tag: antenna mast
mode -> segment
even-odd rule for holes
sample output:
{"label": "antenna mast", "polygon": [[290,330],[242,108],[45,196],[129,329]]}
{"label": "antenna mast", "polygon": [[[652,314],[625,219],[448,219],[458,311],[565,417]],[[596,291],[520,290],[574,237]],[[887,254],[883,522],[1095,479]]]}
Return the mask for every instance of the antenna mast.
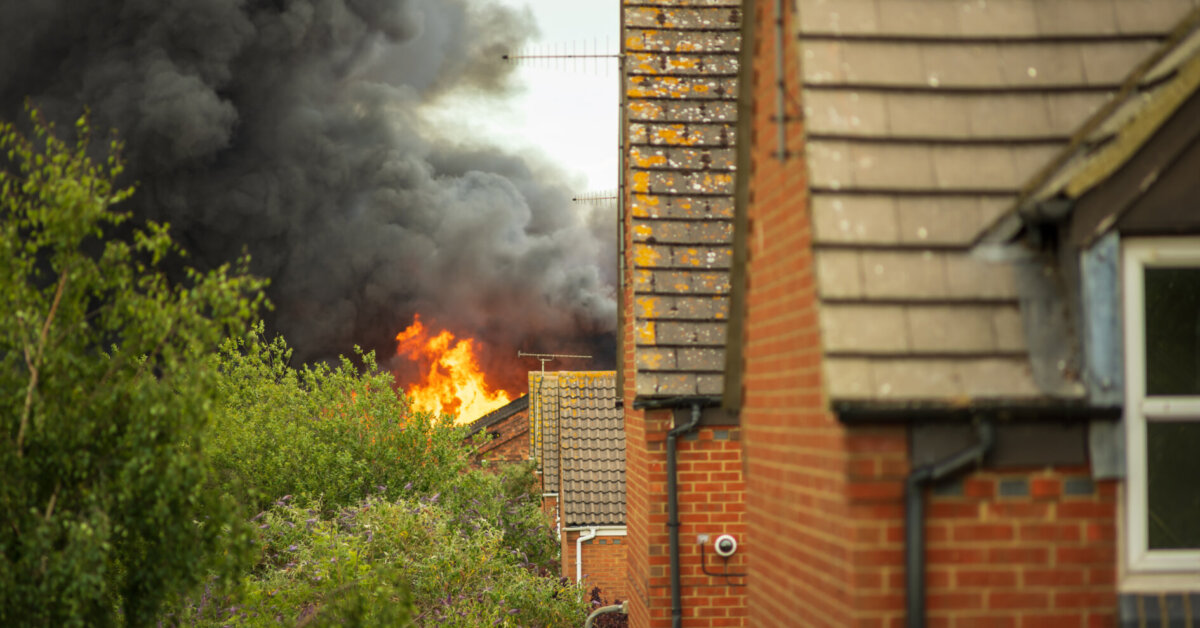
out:
{"label": "antenna mast", "polygon": [[526,353],[519,350],[518,353],[518,357],[531,357],[541,361],[541,372],[545,373],[545,364],[557,358],[568,358],[589,359],[594,356],[588,355],[558,354]]}

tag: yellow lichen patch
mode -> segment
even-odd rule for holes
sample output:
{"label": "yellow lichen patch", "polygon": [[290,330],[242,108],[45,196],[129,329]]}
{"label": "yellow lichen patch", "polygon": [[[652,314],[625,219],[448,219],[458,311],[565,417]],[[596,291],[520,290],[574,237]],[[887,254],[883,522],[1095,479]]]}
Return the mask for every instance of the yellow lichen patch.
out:
{"label": "yellow lichen patch", "polygon": [[633,175],[633,180],[631,188],[633,192],[649,192],[649,182],[650,174],[647,172],[635,172]]}
{"label": "yellow lichen patch", "polygon": [[648,318],[657,316],[661,298],[648,296],[638,296],[635,300],[635,316]]}
{"label": "yellow lichen patch", "polygon": [[697,143],[698,139],[687,137],[685,133],[685,125],[674,125],[657,129],[654,136],[663,143],[674,145],[693,145]]}
{"label": "yellow lichen patch", "polygon": [[698,67],[698,59],[693,57],[687,58],[680,58],[672,60],[669,65],[673,68],[678,69],[692,69]]}
{"label": "yellow lichen patch", "polygon": [[701,266],[700,252],[694,248],[688,248],[679,258],[679,263],[692,266]]}
{"label": "yellow lichen patch", "polygon": [[684,210],[690,210],[692,207],[692,203],[690,202],[679,202],[679,207]]}
{"label": "yellow lichen patch", "polygon": [[640,153],[635,153],[634,158],[636,167],[643,168],[648,168],[658,166],[662,166],[667,164],[667,158],[663,155],[655,155],[641,156]]}
{"label": "yellow lichen patch", "polygon": [[648,239],[653,233],[652,227],[644,224],[635,224],[633,230],[634,236],[638,239]]}
{"label": "yellow lichen patch", "polygon": [[650,74],[657,73],[658,70],[652,64],[644,63],[637,66],[639,70],[645,73]]}
{"label": "yellow lichen patch", "polygon": [[651,246],[643,244],[634,244],[632,254],[635,266],[642,267],[653,267],[659,265],[662,257],[658,250]]}
{"label": "yellow lichen patch", "polygon": [[665,356],[663,353],[654,351],[647,351],[638,356],[638,357],[642,367],[648,370],[660,370],[663,366],[663,360]]}
{"label": "yellow lichen patch", "polygon": [[629,110],[633,113],[638,114],[638,117],[658,117],[661,113],[661,106],[654,103],[645,101],[635,101],[628,104]]}
{"label": "yellow lichen patch", "polygon": [[677,282],[673,287],[676,292],[690,292],[691,288],[690,284],[683,282]]}
{"label": "yellow lichen patch", "polygon": [[698,46],[693,42],[685,40],[680,40],[676,45],[675,50],[678,52],[689,52],[699,50],[699,46]]}
{"label": "yellow lichen patch", "polygon": [[642,269],[635,269],[632,273],[635,290],[649,290],[653,285],[653,271]]}
{"label": "yellow lichen patch", "polygon": [[649,208],[659,205],[659,200],[656,196],[642,195],[634,195],[631,207],[633,216],[638,217],[648,217],[650,214]]}
{"label": "yellow lichen patch", "polygon": [[704,84],[697,84],[693,86],[693,90],[699,93],[704,93],[709,91],[709,87]]}
{"label": "yellow lichen patch", "polygon": [[654,344],[656,339],[655,324],[653,321],[645,321],[640,323],[637,330],[637,343],[642,344]]}

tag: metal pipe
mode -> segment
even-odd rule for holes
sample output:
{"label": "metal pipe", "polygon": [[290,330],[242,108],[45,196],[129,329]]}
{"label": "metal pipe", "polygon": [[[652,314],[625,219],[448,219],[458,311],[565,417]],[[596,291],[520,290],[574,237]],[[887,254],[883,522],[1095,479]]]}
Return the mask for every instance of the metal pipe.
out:
{"label": "metal pipe", "polygon": [[675,427],[668,432],[666,441],[667,455],[666,465],[668,504],[668,514],[670,577],[672,608],[672,628],[680,628],[682,623],[682,611],[679,535],[680,524],[678,510],[677,464],[677,439],[696,427],[700,420],[702,404],[698,401],[693,403],[690,421],[683,425]]}
{"label": "metal pipe", "polygon": [[[784,51],[784,0],[776,0],[775,7],[775,65],[777,88],[777,102],[778,160],[782,162],[787,160],[788,155],[787,144],[787,123],[785,102],[786,94],[786,86],[785,65],[783,57]],[[745,137],[738,140],[746,141]],[[750,19],[746,17],[742,19]]]}
{"label": "metal pipe", "polygon": [[980,465],[994,443],[994,428],[989,421],[981,421],[976,424],[978,440],[975,444],[943,460],[913,470],[907,478],[905,488],[905,524],[906,624],[907,628],[925,628],[925,523],[923,489],[925,485],[957,472],[971,464]]}
{"label": "metal pipe", "polygon": [[597,526],[571,526],[563,528],[560,533],[579,532],[586,532],[589,534],[582,534],[577,538],[576,545],[576,583],[582,581],[582,550],[581,546],[583,541],[590,540],[598,536],[620,537],[627,536],[627,526],[607,526],[599,525]]}
{"label": "metal pipe", "polygon": [[597,528],[591,527],[586,534],[581,534],[577,537],[576,544],[576,583],[582,582],[582,546],[583,542],[593,539],[597,536]]}
{"label": "metal pipe", "polygon": [[584,628],[592,628],[593,622],[599,615],[614,612],[619,612],[623,614],[628,614],[627,606],[628,602],[627,601],[617,605],[613,605],[601,607],[594,611],[587,617]]}

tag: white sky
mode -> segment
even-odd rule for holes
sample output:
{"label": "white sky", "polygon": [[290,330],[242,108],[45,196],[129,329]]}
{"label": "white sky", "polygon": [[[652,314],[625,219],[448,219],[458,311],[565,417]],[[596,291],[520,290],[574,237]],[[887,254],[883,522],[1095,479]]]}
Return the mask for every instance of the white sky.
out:
{"label": "white sky", "polygon": [[[453,110],[438,113],[452,117],[460,129],[464,118],[473,121],[463,131],[477,138],[486,138],[514,152],[541,152],[570,174],[572,186],[580,193],[615,190],[617,186],[618,142],[618,68],[615,58],[600,61],[542,60],[518,63],[514,78],[519,92],[507,102],[460,97]],[[531,9],[541,33],[525,52],[529,54],[585,53],[591,54],[595,45],[601,54],[616,54],[619,50],[619,2],[615,0],[496,0],[502,4]]]}

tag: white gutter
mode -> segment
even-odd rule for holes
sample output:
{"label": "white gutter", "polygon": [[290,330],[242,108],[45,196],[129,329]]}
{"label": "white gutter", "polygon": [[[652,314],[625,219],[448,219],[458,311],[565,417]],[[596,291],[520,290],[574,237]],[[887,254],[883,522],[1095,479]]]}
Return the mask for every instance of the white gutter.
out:
{"label": "white gutter", "polygon": [[588,532],[581,534],[577,537],[576,546],[576,583],[581,582],[582,576],[582,542],[593,539],[597,536],[597,531],[595,528],[591,528]]}
{"label": "white gutter", "polygon": [[563,528],[561,532],[585,532],[576,539],[576,583],[582,581],[582,543],[593,539],[598,536],[618,536],[622,537],[627,535],[627,530],[626,526],[576,526]]}

